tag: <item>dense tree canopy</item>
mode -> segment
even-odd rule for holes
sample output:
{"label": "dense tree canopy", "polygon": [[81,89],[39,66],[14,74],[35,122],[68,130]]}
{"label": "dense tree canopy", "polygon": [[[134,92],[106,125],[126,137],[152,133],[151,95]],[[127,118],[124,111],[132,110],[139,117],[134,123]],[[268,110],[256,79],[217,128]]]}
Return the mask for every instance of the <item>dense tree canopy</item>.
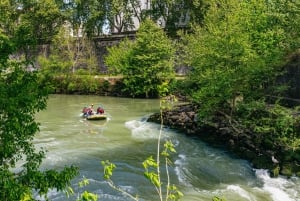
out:
{"label": "dense tree canopy", "polygon": [[51,43],[52,39],[58,32],[64,21],[62,13],[58,6],[54,0],[38,1],[11,1],[5,0],[0,2],[0,28],[8,37],[12,39],[18,51],[23,53],[28,61],[32,56],[31,52],[36,45],[47,44]]}
{"label": "dense tree canopy", "polygon": [[[176,35],[176,31],[180,29],[190,27],[191,23],[202,24],[207,8],[207,3],[203,0],[162,0],[157,0],[143,3],[139,0],[78,0],[58,1],[52,0],[40,1],[36,0],[28,1],[23,0],[19,1],[12,1],[4,0],[0,2],[1,17],[0,22],[0,27],[8,33],[13,33],[18,32],[20,37],[24,38],[23,43],[30,44],[34,40],[38,43],[43,44],[51,42],[51,37],[58,33],[59,28],[66,22],[72,29],[75,35],[84,33],[91,37],[100,35],[109,32],[115,32],[117,33],[136,30],[139,23],[148,18],[161,24],[170,35]],[[15,24],[21,25],[16,29]],[[30,35],[35,37],[24,37]]]}
{"label": "dense tree canopy", "polygon": [[136,39],[133,43],[127,40],[122,42],[118,47],[113,47],[109,49],[108,57],[106,59],[106,64],[116,71],[122,73],[125,86],[125,90],[130,93],[132,97],[143,95],[143,94],[147,97],[152,96],[156,96],[162,93],[162,88],[167,89],[170,82],[174,77],[174,48],[170,39],[165,34],[162,29],[150,20],[146,20],[141,26],[137,34]]}
{"label": "dense tree canopy", "polygon": [[152,20],[156,21],[164,27],[166,32],[172,37],[177,35],[177,31],[182,29],[186,30],[190,28],[192,24],[197,24],[199,25],[203,23],[204,18],[208,5],[205,0],[152,0],[150,10],[146,11]]}
{"label": "dense tree canopy", "polygon": [[226,107],[234,109],[235,98],[239,97],[246,101],[258,100],[263,97],[266,87],[271,84],[281,70],[281,66],[285,60],[285,56],[299,47],[299,5],[296,1],[268,1],[260,0],[242,1],[238,3],[234,0],[230,1],[210,1],[209,8],[203,26],[196,26],[193,34],[185,35],[185,52],[187,65],[191,66],[190,81],[191,95],[194,101],[201,105],[201,111],[203,116],[207,117],[217,111],[226,111]]}
{"label": "dense tree canopy", "polygon": [[[282,97],[282,93],[286,86],[278,85],[278,76],[284,74],[283,66],[288,61],[289,55],[299,51],[300,44],[299,42],[300,2],[276,0],[272,1],[256,0],[243,1],[227,0],[211,0],[203,25],[196,25],[191,34],[182,34],[182,58],[190,68],[190,72],[186,82],[187,86],[185,90],[188,94],[192,102],[199,106],[198,115],[198,122],[203,125],[207,125],[226,130],[236,136],[247,134],[250,140],[259,147],[271,150],[270,153],[281,155],[288,155],[288,160],[285,156],[280,159],[291,166],[299,161],[300,140],[299,119],[297,115],[299,108],[288,108],[282,107],[282,102],[273,97]],[[274,175],[286,168],[282,163],[274,171]],[[256,160],[249,155],[250,160]],[[278,147],[285,147],[279,151]],[[292,171],[299,171],[295,167]],[[264,157],[269,158],[268,153]]]}
{"label": "dense tree canopy", "polygon": [[[27,57],[24,59],[13,59],[9,57],[21,49],[28,46],[33,46],[40,36],[44,34],[48,36],[52,35],[42,28],[33,33],[33,29],[36,18],[26,19],[20,23],[13,23],[12,18],[8,18],[6,22],[1,16],[0,41],[0,190],[0,200],[6,201],[17,200],[34,200],[33,193],[35,191],[42,195],[46,196],[49,189],[56,189],[60,191],[64,190],[69,184],[70,180],[77,174],[77,168],[73,167],[66,167],[60,171],[54,170],[49,170],[41,171],[39,168],[45,155],[45,150],[41,149],[37,149],[33,143],[34,136],[39,129],[39,125],[34,119],[35,113],[45,108],[48,92],[47,81],[41,79],[37,76],[37,72],[28,71],[27,68],[31,62]],[[6,9],[9,5],[9,1],[1,1],[1,8],[5,7],[0,14],[10,17],[14,13]],[[39,21],[43,17],[48,18],[44,16],[40,16]],[[25,31],[21,35],[21,30]]]}

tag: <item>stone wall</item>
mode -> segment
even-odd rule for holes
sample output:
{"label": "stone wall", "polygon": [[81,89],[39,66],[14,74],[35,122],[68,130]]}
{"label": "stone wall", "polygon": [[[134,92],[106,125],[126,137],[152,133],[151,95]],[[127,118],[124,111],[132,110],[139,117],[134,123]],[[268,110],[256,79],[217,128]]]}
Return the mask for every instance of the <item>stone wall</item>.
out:
{"label": "stone wall", "polygon": [[[134,31],[130,31],[132,32],[124,32],[121,34],[117,34],[105,35],[93,38],[93,40],[95,45],[96,53],[98,60],[99,71],[104,74],[108,73],[107,72],[107,68],[104,63],[104,58],[107,53],[107,47],[110,47],[116,45],[122,40],[125,38],[127,38],[131,40],[135,40],[136,36],[136,32]],[[189,69],[188,67],[182,64],[175,64],[175,70],[176,74],[181,75],[185,75],[188,73]]]}
{"label": "stone wall", "polygon": [[99,71],[104,74],[107,73],[107,68],[104,63],[104,58],[107,53],[107,47],[110,47],[116,45],[122,40],[126,38],[133,40],[135,39],[135,32],[126,32],[128,33],[117,34],[105,35],[93,38],[94,43],[95,45],[96,53],[98,60]]}

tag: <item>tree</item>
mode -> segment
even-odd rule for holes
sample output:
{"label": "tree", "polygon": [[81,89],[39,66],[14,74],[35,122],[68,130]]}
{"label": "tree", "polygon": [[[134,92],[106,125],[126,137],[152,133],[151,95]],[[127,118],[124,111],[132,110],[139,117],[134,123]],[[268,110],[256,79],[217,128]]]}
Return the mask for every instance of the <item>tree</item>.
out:
{"label": "tree", "polygon": [[192,24],[203,24],[204,16],[207,9],[207,6],[204,0],[192,0],[194,1],[188,0],[154,0],[150,2],[151,8],[147,12],[148,16],[150,16],[153,21],[159,21],[164,28],[168,35],[173,37],[177,35],[177,31],[183,29],[190,29]]}
{"label": "tree", "polygon": [[24,54],[27,60],[33,59],[33,51],[36,45],[43,45],[51,43],[54,36],[58,33],[59,29],[63,23],[64,19],[60,10],[58,6],[54,0],[36,1],[38,0],[27,1],[23,0],[19,1],[11,1],[5,0],[0,2],[0,27],[7,36],[11,38],[19,52]]}
{"label": "tree", "polygon": [[[160,28],[150,20],[146,20],[141,26],[137,33],[136,40],[126,47],[124,44],[128,43],[130,41],[121,42],[118,47],[113,47],[108,49],[108,55],[106,59],[106,64],[111,69],[113,68],[120,72],[123,76],[123,81],[125,85],[125,91],[129,93],[133,97],[144,95],[146,97],[160,95],[162,86],[168,85],[174,77],[174,64],[173,60],[174,54],[174,48],[170,39],[165,34],[161,28]],[[123,55],[119,57],[121,50],[124,51]]]}
{"label": "tree", "polygon": [[263,98],[266,87],[271,84],[280,71],[280,65],[285,61],[284,57],[289,53],[295,49],[295,45],[299,44],[299,35],[298,26],[294,27],[299,23],[299,12],[295,11],[299,8],[299,3],[282,1],[271,1],[255,0],[238,2],[231,0],[229,1],[211,1],[203,26],[198,26],[194,29],[194,33],[186,36],[184,41],[187,45],[185,50],[186,62],[191,67],[190,80],[190,93],[193,101],[201,106],[201,117],[208,118],[217,112],[227,112],[230,117],[236,107],[236,101],[238,97],[243,99],[246,102]]}
{"label": "tree", "polygon": [[60,28],[64,22],[64,18],[58,6],[54,0],[48,0],[40,1],[36,0],[28,2],[29,1],[24,1],[23,6],[23,10],[21,10],[22,14],[20,20],[22,24],[27,25],[31,28],[32,37],[36,39],[38,44],[48,44],[52,42],[52,38],[57,34]]}
{"label": "tree", "polygon": [[190,24],[197,23],[202,23],[207,6],[204,0],[155,0],[151,1],[131,0],[70,0],[65,2],[61,5],[61,9],[72,26],[73,30],[83,29],[88,37],[98,36],[107,31],[117,33],[136,30],[138,25],[147,18],[149,18],[156,22],[161,23],[161,26],[164,27],[168,35],[175,36],[177,31],[182,28],[186,29],[191,27]]}
{"label": "tree", "polygon": [[46,196],[49,189],[56,189],[61,192],[70,184],[70,180],[77,174],[77,167],[66,167],[60,171],[50,170],[41,171],[39,168],[45,155],[45,149],[36,149],[33,143],[34,135],[39,129],[39,124],[34,120],[35,113],[45,108],[48,93],[48,89],[46,80],[40,80],[36,72],[32,72],[25,70],[29,61],[24,61],[8,60],[9,57],[16,49],[13,42],[0,30],[0,116],[0,200],[6,201],[17,200],[34,200],[33,191],[35,191],[42,195]]}
{"label": "tree", "polygon": [[108,31],[111,31],[119,33],[125,31],[129,31],[134,29],[134,17],[140,21],[141,19],[141,4],[139,0],[79,0],[74,1],[72,0],[64,3],[62,10],[65,14],[72,27],[73,30],[77,30],[82,29],[86,33],[88,37],[98,36]]}
{"label": "tree", "polygon": [[98,34],[102,33],[102,28],[104,24],[105,20],[104,11],[104,6],[100,1],[92,0],[80,0],[72,1],[74,0],[70,0],[68,1],[64,1],[61,6],[61,12],[63,13],[71,28],[74,36],[81,37],[82,34],[87,33],[88,36],[98,35]]}
{"label": "tree", "polygon": [[40,56],[39,61],[41,66],[41,70],[45,73],[58,74],[63,74],[67,75],[75,74],[76,70],[78,70],[79,66],[84,66],[86,70],[86,74],[95,74],[97,65],[97,60],[91,41],[84,36],[80,37],[72,37],[70,31],[65,27],[61,27],[59,34],[53,37],[53,41],[50,47],[50,52],[51,52],[49,56]]}

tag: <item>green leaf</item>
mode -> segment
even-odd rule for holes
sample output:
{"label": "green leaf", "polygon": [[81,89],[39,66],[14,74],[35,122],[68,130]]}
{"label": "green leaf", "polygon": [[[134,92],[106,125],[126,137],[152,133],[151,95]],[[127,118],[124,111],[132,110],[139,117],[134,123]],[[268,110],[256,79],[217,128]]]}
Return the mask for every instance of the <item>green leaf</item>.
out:
{"label": "green leaf", "polygon": [[106,180],[110,179],[113,174],[113,172],[116,167],[116,165],[107,160],[106,161],[102,161],[101,163],[104,168],[104,176],[103,174],[104,179],[108,179]]}

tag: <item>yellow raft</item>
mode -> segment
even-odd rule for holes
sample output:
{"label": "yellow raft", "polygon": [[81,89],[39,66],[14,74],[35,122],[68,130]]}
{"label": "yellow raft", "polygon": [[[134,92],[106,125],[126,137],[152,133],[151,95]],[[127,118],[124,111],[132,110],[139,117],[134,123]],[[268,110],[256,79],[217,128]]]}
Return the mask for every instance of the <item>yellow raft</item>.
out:
{"label": "yellow raft", "polygon": [[103,114],[91,114],[93,115],[89,115],[85,118],[88,120],[106,120],[107,119],[107,115]]}

